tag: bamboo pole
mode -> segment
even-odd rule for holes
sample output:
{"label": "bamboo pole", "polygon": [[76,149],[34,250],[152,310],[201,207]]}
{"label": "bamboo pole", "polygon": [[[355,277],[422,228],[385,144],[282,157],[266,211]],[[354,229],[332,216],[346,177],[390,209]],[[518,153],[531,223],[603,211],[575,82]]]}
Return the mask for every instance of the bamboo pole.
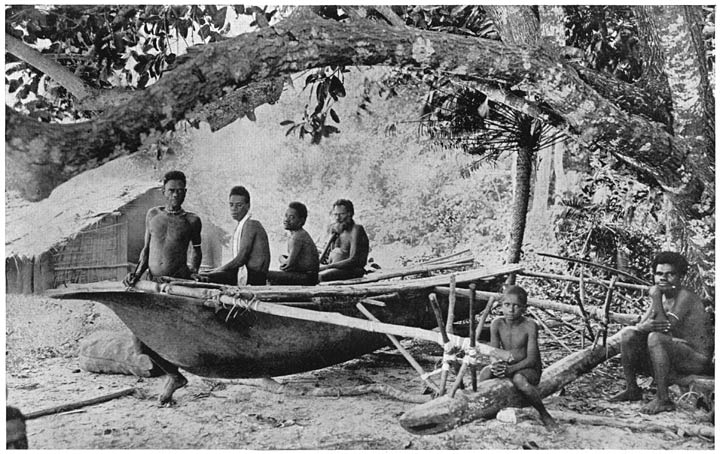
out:
{"label": "bamboo pole", "polygon": [[25,415],[25,419],[29,420],[45,416],[64,412],[84,407],[101,403],[124,396],[132,394],[136,391],[134,387],[130,387],[110,394],[76,402],[64,404],[32,412]]}
{"label": "bamboo pole", "polygon": [[[436,393],[439,394],[440,390],[436,384],[429,378],[425,378],[425,372],[423,368],[401,344],[395,336],[388,334],[386,335],[396,348],[418,373],[422,381]],[[360,312],[372,321],[379,322],[379,320],[360,303],[357,303],[356,306]]]}
{"label": "bamboo pole", "polygon": [[645,285],[651,285],[648,282],[631,274],[606,265],[596,263],[580,259],[573,258],[569,257],[565,257],[547,253],[538,252],[537,254],[543,256],[563,260],[599,268],[634,280],[635,281]]}
{"label": "bamboo pole", "polygon": [[[517,273],[522,276],[541,278],[552,280],[558,280],[580,283],[580,278],[572,276],[559,275],[555,274],[531,271],[527,270]],[[614,286],[635,290],[646,290],[650,287],[643,285],[621,282],[617,282]],[[588,284],[602,285],[607,286],[611,283],[609,281],[598,279],[589,279],[585,278],[584,282]]]}
{"label": "bamboo pole", "polygon": [[[546,309],[555,310],[563,312],[570,313],[582,316],[580,309],[576,306],[570,305],[532,298],[528,298],[528,305]],[[625,325],[632,325],[637,323],[641,319],[639,315],[610,312],[610,320]],[[598,308],[587,308],[588,314],[596,320],[602,320],[603,314],[602,310]],[[492,296],[501,296],[497,293],[481,291],[476,291],[477,297],[487,301]],[[469,299],[469,291],[465,289],[456,289],[456,295]],[[440,286],[435,288],[436,292],[443,295],[449,294],[449,288]]]}
{"label": "bamboo pole", "polygon": [[364,284],[382,281],[399,277],[404,277],[412,275],[426,273],[436,271],[440,271],[466,267],[472,265],[472,258],[468,261],[438,264],[430,266],[420,266],[410,267],[398,270],[389,270],[389,271],[373,273],[367,277],[323,283],[321,285],[341,285]]}

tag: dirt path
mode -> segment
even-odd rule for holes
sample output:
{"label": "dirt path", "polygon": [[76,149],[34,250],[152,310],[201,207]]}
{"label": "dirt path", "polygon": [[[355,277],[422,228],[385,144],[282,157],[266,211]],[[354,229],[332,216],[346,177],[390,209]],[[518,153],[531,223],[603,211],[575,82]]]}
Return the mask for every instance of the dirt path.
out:
{"label": "dirt path", "polygon": [[[46,299],[8,296],[6,322],[8,403],[26,412],[106,394],[132,385],[139,390],[138,395],[121,398],[71,413],[38,418],[27,423],[30,448],[78,449],[131,448],[174,449],[200,448],[249,449],[518,449],[522,447],[553,449],[714,449],[714,441],[670,433],[633,433],[626,429],[565,424],[562,433],[548,434],[531,411],[523,410],[516,425],[494,420],[473,422],[446,433],[428,436],[417,436],[404,431],[396,421],[401,414],[415,405],[378,394],[342,397],[316,397],[276,394],[260,387],[249,385],[253,381],[212,380],[188,374],[189,385],[175,393],[176,405],[161,408],[156,401],[163,378],[142,379],[130,376],[92,374],[79,370],[76,357],[77,341],[96,329],[126,329],[105,307],[88,303],[53,302]],[[279,378],[280,382],[309,387],[344,387],[375,383],[387,384],[411,393],[420,394],[421,386],[414,372],[395,351],[388,349],[340,365],[316,371]],[[566,395],[547,398],[549,412],[571,410],[589,414],[599,414],[641,423],[638,404],[623,405],[606,403],[604,395],[617,389],[601,389],[597,382],[606,379],[607,371],[599,370],[597,376],[584,377],[568,388]],[[686,410],[647,418],[651,422],[692,424],[697,415]],[[428,370],[432,365],[426,362],[422,365]]]}

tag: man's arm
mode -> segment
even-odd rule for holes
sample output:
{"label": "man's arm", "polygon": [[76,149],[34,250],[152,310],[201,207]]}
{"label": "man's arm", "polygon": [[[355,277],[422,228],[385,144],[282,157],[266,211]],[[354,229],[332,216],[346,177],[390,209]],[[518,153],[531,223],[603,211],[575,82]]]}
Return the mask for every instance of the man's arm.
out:
{"label": "man's arm", "polygon": [[361,225],[355,224],[353,227],[351,234],[351,245],[348,258],[331,264],[327,265],[328,268],[346,269],[351,268],[359,268],[364,267],[367,261],[367,257],[369,252],[369,241],[365,231]]}
{"label": "man's arm", "polygon": [[133,272],[128,273],[123,281],[126,286],[132,286],[137,282],[148,267],[150,242],[151,238],[150,227],[150,222],[155,214],[155,207],[147,211],[145,223],[144,245],[141,251],[136,268]]}
{"label": "man's arm", "polygon": [[289,241],[289,253],[287,258],[285,262],[280,267],[281,270],[288,271],[294,271],[299,261],[300,256],[302,249],[303,244],[301,240],[299,235],[293,233]]}
{"label": "man's arm", "polygon": [[535,367],[539,362],[540,358],[540,354],[538,346],[538,328],[536,323],[528,319],[528,327],[527,325],[528,335],[526,349],[526,355],[524,359],[512,364],[508,365],[506,371],[506,375],[510,375],[519,370]]}
{"label": "man's arm", "polygon": [[662,306],[662,295],[658,285],[653,285],[648,292],[650,300],[650,305],[645,314],[641,319],[636,326],[638,330],[649,333],[650,332],[668,332],[671,326],[668,321],[656,321],[654,318],[654,307]]}
{"label": "man's arm", "polygon": [[202,262],[201,235],[202,224],[200,217],[195,217],[191,223],[191,244],[192,246],[190,256],[190,273],[197,273]]}
{"label": "man's arm", "polygon": [[219,273],[237,269],[241,266],[246,265],[249,259],[258,229],[254,221],[251,219],[246,222],[241,237],[239,250],[237,254],[232,260],[208,273],[209,274]]}

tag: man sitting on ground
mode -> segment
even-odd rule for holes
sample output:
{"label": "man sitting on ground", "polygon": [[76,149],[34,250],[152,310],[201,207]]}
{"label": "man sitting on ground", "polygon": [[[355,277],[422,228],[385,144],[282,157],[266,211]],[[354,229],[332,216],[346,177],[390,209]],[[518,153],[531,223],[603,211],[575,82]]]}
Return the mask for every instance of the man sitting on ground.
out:
{"label": "man sitting on ground", "polygon": [[288,255],[281,257],[280,271],[268,271],[268,282],[272,285],[316,285],[318,281],[319,261],[319,254],[316,246],[310,235],[303,228],[307,218],[307,209],[305,205],[299,202],[291,202],[286,210],[284,222],[284,228],[292,233],[288,242]]}
{"label": "man sitting on ground", "polygon": [[353,219],[354,209],[352,201],[344,199],[338,199],[333,206],[333,215],[336,221],[331,228],[331,239],[328,245],[329,253],[326,262],[321,264],[319,277],[320,281],[332,281],[356,278],[364,276],[369,250],[369,241],[366,233],[362,225],[355,223]]}
{"label": "man sitting on ground", "polygon": [[637,374],[653,375],[657,386],[657,394],[654,400],[643,407],[642,412],[650,414],[674,410],[675,406],[668,393],[668,387],[672,379],[684,375],[713,373],[712,360],[713,340],[708,317],[701,299],[692,291],[681,285],[688,267],[686,259],[680,254],[673,252],[661,252],[655,259],[652,266],[655,284],[649,290],[651,305],[636,326],[624,328],[622,332],[621,360],[627,388],[613,397],[610,401],[642,401],[642,391],[636,381]]}

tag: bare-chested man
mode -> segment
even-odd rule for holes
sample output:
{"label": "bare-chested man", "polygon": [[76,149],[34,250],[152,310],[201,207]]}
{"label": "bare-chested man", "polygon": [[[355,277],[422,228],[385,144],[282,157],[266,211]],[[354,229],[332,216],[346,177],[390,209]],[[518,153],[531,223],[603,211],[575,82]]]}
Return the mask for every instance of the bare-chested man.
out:
{"label": "bare-chested man", "polygon": [[[527,305],[527,292],[519,286],[511,285],[506,288],[500,303],[503,316],[494,319],[491,325],[491,346],[512,352],[512,362],[497,361],[482,369],[477,377],[479,381],[495,378],[507,378],[511,379],[515,387],[539,413],[543,423],[549,430],[556,430],[558,425],[547,411],[543,404],[542,399],[536,387],[540,381],[542,370],[542,365],[540,353],[538,346],[538,328],[536,323],[524,316]],[[492,300],[487,304],[493,304]]]}
{"label": "bare-chested man", "polygon": [[352,202],[346,199],[339,199],[334,203],[332,214],[335,219],[335,223],[331,228],[332,239],[329,245],[330,251],[326,263],[320,263],[319,281],[333,281],[360,277],[364,275],[369,251],[369,241],[363,226],[354,222],[354,208]]}
{"label": "bare-chested man", "polygon": [[642,408],[643,413],[652,414],[673,410],[675,406],[668,394],[669,383],[672,378],[684,375],[713,373],[712,360],[713,340],[709,323],[709,318],[699,297],[681,284],[688,267],[686,259],[680,254],[673,252],[660,252],[653,262],[654,284],[649,291],[651,305],[636,326],[624,328],[622,332],[621,359],[627,388],[610,399],[614,401],[637,401],[642,399],[642,392],[636,381],[637,374],[653,375],[657,386],[656,398]]}
{"label": "bare-chested man", "polygon": [[317,248],[310,235],[303,228],[307,218],[307,209],[305,205],[299,202],[291,202],[286,211],[284,221],[284,228],[292,233],[288,243],[288,255],[281,257],[280,271],[268,271],[268,280],[271,285],[316,285],[318,282],[319,256]]}
{"label": "bare-chested man", "polygon": [[264,228],[260,222],[251,218],[250,211],[250,194],[244,186],[236,186],[231,189],[229,197],[229,205],[231,217],[238,222],[232,238],[232,247],[233,259],[221,266],[206,273],[200,274],[196,278],[201,281],[241,286],[246,285],[266,285],[267,275],[270,262],[270,252],[267,234]]}
{"label": "bare-chested man", "polygon": [[[133,286],[147,269],[150,279],[156,280],[164,276],[189,279],[193,273],[197,273],[202,260],[201,241],[201,219],[196,215],[181,208],[186,195],[186,177],[181,171],[171,171],[165,174],[163,182],[163,193],[166,202],[165,206],[151,208],[147,213],[145,228],[145,242],[135,271],[128,274],[123,281],[127,286]],[[161,404],[169,403],[175,390],[185,385],[187,381],[175,365],[171,364],[138,340],[141,351],[149,356],[157,366],[168,375],[160,400]],[[191,243],[190,266],[188,266],[188,248]]]}

